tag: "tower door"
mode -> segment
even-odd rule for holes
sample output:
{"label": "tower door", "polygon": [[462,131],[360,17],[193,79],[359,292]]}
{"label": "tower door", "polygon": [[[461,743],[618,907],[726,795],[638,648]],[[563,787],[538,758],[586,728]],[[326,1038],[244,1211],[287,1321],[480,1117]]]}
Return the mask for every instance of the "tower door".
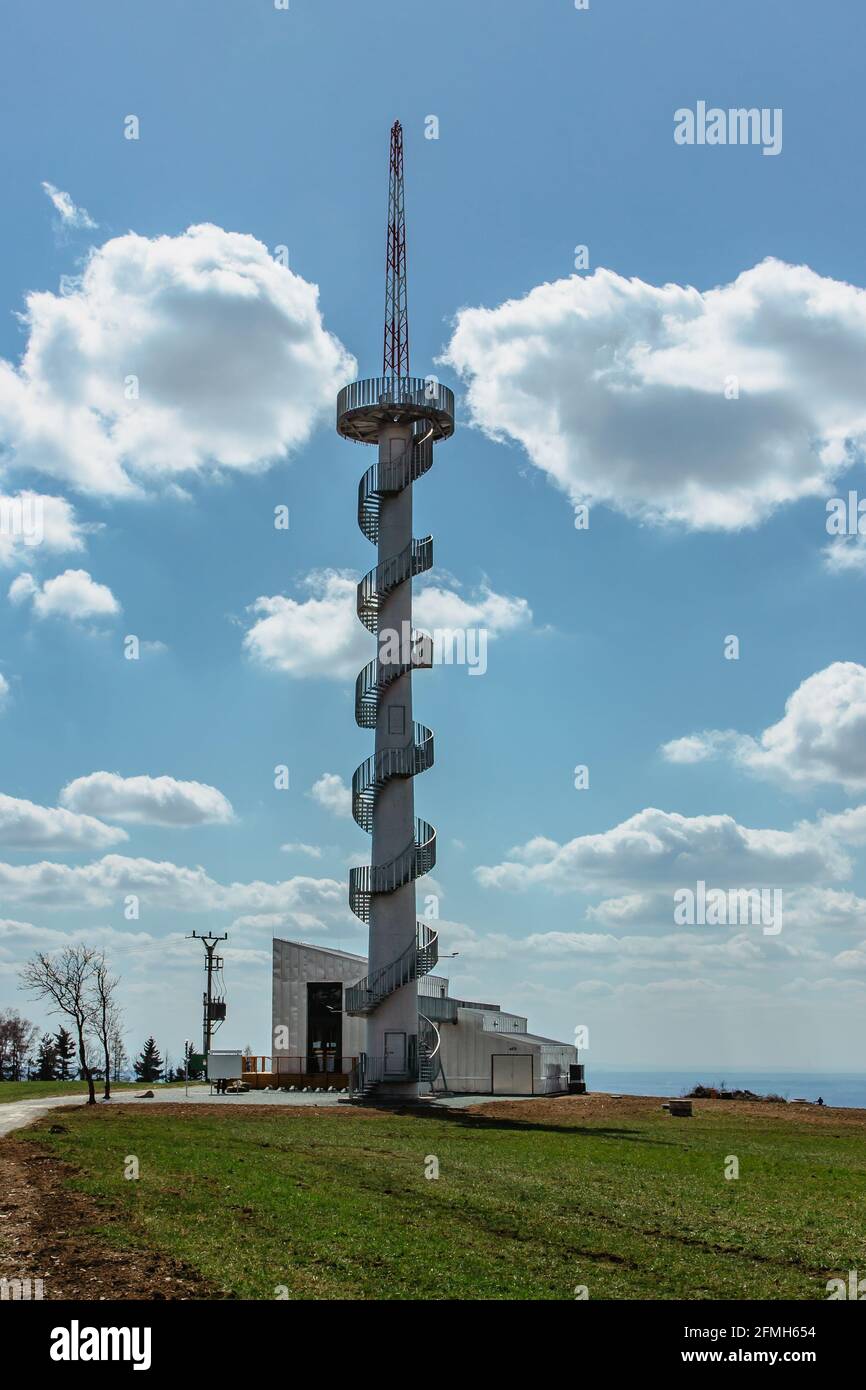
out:
{"label": "tower door", "polygon": [[407,1067],[407,1034],[403,1032],[392,1032],[386,1031],[384,1037],[385,1047],[384,1070],[386,1074],[405,1074]]}

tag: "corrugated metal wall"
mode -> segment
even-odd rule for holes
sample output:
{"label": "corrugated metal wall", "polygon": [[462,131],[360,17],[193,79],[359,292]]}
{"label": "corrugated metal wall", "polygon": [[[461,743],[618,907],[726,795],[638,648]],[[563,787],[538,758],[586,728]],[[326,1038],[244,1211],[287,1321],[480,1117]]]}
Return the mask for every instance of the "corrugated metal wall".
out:
{"label": "corrugated metal wall", "polygon": [[[467,1009],[458,1009],[458,1023],[440,1025],[443,1067],[448,1088],[455,1091],[490,1093],[492,1085],[492,1057],[496,1054],[532,1055],[533,1059],[533,1087],[536,1094],[552,1093],[567,1088],[568,1064],[577,1060],[577,1050],[569,1045],[546,1044],[511,1029],[493,1029],[491,1022],[495,1015]],[[525,1023],[519,1016],[511,1015],[512,1019]]]}
{"label": "corrugated metal wall", "polygon": [[[341,982],[344,986],[356,983],[366,972],[366,960],[320,950],[314,947],[275,939],[273,945],[272,1038],[276,1040],[278,1027],[288,1028],[288,1046],[276,1049],[272,1040],[272,1051],[275,1056],[304,1056],[307,1048],[307,983]],[[356,1056],[364,1049],[365,1033],[365,1020],[343,1014],[342,1043],[344,1056]]]}

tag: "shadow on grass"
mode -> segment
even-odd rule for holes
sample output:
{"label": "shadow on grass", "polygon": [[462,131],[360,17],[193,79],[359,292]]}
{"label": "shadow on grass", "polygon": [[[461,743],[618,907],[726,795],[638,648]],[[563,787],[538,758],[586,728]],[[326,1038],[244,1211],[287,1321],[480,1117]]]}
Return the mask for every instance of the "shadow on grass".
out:
{"label": "shadow on grass", "polygon": [[403,1117],[422,1119],[443,1120],[465,1128],[484,1131],[540,1132],[585,1138],[607,1137],[665,1147],[678,1147],[676,1141],[659,1138],[631,1128],[600,1126],[559,1125],[534,1121],[513,1120],[502,1117],[493,1117],[457,1108],[430,1106],[376,1106],[368,1099],[365,1103],[367,1108],[374,1108]]}

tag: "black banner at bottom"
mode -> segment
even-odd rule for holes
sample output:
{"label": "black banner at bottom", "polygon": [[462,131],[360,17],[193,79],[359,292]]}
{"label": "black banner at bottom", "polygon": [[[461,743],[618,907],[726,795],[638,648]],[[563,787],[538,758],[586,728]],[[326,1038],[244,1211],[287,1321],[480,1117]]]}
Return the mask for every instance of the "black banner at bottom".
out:
{"label": "black banner at bottom", "polygon": [[[485,1340],[471,1343],[486,1365],[512,1355],[527,1335],[537,1338],[536,1354],[555,1339],[573,1355],[603,1359],[608,1373],[635,1368],[650,1371],[711,1366],[776,1368],[800,1365],[826,1374],[856,1357],[863,1342],[864,1314],[837,1303],[866,1300],[857,1295],[818,1302],[624,1302],[576,1300],[568,1305],[531,1302],[478,1302],[470,1313],[457,1303],[345,1302],[119,1302],[7,1301],[0,1304],[0,1329],[5,1357],[20,1355],[27,1370],[63,1384],[71,1376],[91,1379],[102,1370],[143,1376],[187,1371],[221,1376],[284,1358],[287,1375],[323,1336],[348,1354],[352,1342],[359,1351],[378,1327],[377,1341],[386,1327],[389,1359],[402,1342],[424,1363],[424,1343],[435,1340],[444,1350],[465,1316],[467,1329]],[[460,1364],[466,1366],[467,1346],[461,1343]]]}

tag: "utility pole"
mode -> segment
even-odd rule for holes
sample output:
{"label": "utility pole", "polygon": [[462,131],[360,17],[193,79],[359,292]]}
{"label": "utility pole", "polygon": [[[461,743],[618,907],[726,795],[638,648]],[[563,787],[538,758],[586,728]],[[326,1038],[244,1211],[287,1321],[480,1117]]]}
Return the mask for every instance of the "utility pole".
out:
{"label": "utility pole", "polygon": [[224,997],[214,1000],[213,995],[213,975],[223,969],[223,957],[213,955],[217,942],[229,939],[227,933],[220,936],[209,934],[199,934],[194,931],[186,939],[198,939],[203,942],[206,953],[205,969],[206,973],[206,989],[203,995],[203,1051],[206,1076],[212,1035],[226,1018],[226,1006]]}

